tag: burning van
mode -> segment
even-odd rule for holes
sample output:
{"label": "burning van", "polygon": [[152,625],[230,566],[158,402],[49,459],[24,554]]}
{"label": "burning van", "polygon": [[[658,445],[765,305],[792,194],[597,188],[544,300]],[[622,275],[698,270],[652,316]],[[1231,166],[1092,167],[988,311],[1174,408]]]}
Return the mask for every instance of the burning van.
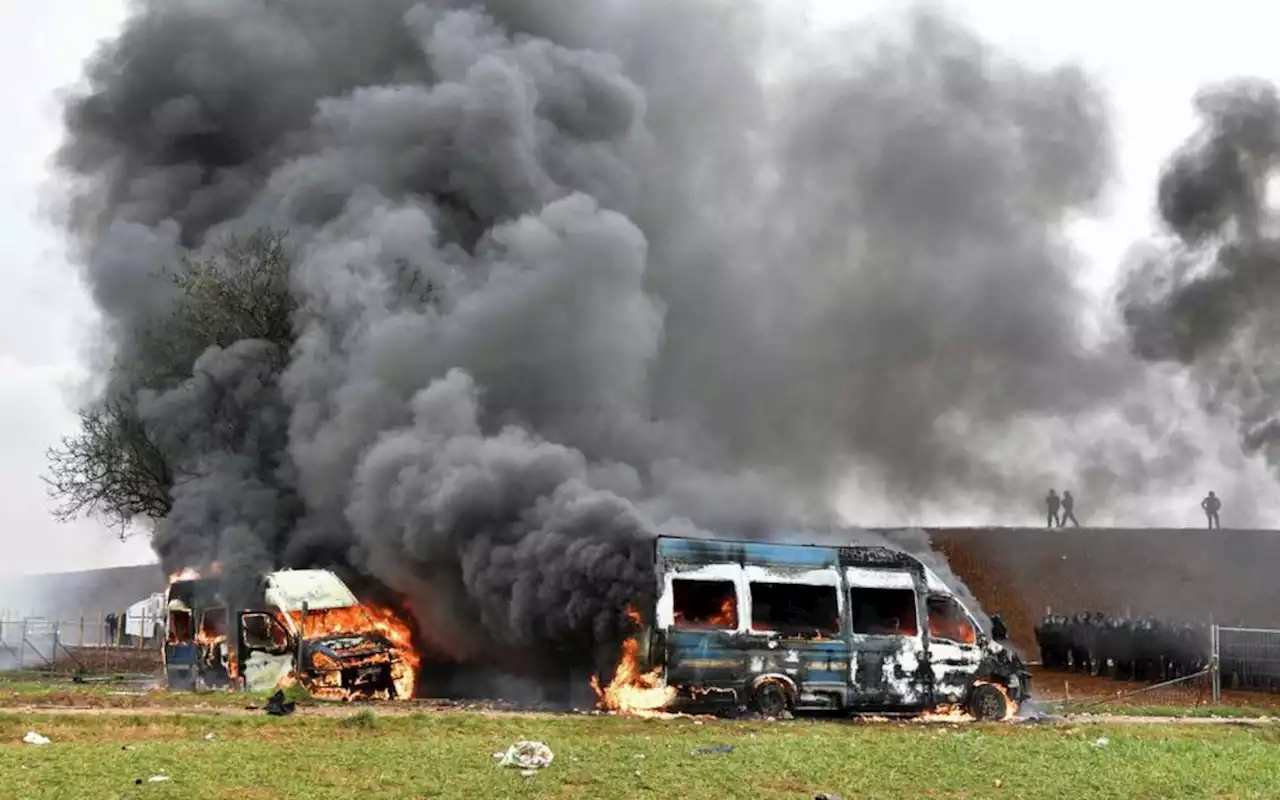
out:
{"label": "burning van", "polygon": [[338,699],[412,697],[415,665],[405,626],[383,610],[362,605],[336,574],[325,570],[286,570],[269,573],[261,583],[260,592],[241,608],[233,608],[221,598],[219,580],[194,577],[173,581],[166,596],[167,619],[164,655],[166,679],[170,688],[225,687],[265,690],[300,682],[313,695]]}
{"label": "burning van", "polygon": [[[662,537],[656,541],[658,599],[631,651],[640,663],[618,667],[644,679],[636,689],[666,706],[715,701],[744,704],[772,717],[789,710],[833,710],[891,712],[951,712],[984,719],[1006,719],[1029,694],[1028,672],[1017,656],[984,633],[963,603],[918,558],[884,547],[825,547]],[[616,706],[619,689],[617,678],[601,697]]]}

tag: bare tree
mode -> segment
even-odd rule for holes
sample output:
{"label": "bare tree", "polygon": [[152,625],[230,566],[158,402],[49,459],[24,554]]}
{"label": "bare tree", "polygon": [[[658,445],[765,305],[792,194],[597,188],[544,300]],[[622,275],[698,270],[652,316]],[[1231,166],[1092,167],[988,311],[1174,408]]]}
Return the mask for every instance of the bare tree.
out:
{"label": "bare tree", "polygon": [[249,338],[279,345],[281,370],[292,342],[296,303],[288,287],[290,265],[282,232],[263,230],[243,240],[232,239],[211,258],[205,260],[185,259],[156,277],[169,281],[177,291],[169,314],[147,330],[137,331],[134,352],[120,354],[116,374],[131,376],[127,382],[80,412],[80,430],[47,452],[49,474],[44,478],[50,495],[56,501],[55,516],[64,522],[90,514],[106,520],[124,539],[134,521],[163,519],[171,509],[171,489],[182,476],[177,453],[168,452],[138,413],[137,400],[140,389],[165,390],[190,377],[193,362],[210,346],[225,347]]}
{"label": "bare tree", "polygon": [[60,521],[70,521],[86,514],[94,514],[106,519],[124,538],[132,521],[138,518],[160,519],[167,514],[171,506],[169,492],[173,482],[173,474],[163,453],[157,448],[128,404],[117,401],[108,401],[80,412],[80,432],[63,438],[60,447],[48,451],[50,476],[45,478],[50,495],[58,501],[54,514]]}

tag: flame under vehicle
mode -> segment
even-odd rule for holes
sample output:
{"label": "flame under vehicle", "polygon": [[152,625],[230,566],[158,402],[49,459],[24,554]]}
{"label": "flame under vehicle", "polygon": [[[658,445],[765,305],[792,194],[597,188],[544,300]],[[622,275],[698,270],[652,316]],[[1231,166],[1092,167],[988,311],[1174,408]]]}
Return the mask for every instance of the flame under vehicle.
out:
{"label": "flame under vehicle", "polygon": [[413,671],[352,592],[335,574],[326,570],[282,570],[265,575],[258,593],[241,607],[233,608],[221,597],[219,580],[200,578],[172,582],[166,596],[167,620],[163,653],[167,686],[176,689],[229,687],[257,691],[299,683],[313,695],[342,699],[406,698],[412,695]]}
{"label": "flame under vehicle", "polygon": [[971,613],[936,574],[911,555],[884,547],[831,547],[660,537],[656,545],[658,588],[656,607],[638,637],[640,667],[656,677],[671,696],[669,707],[719,701],[746,705],[770,717],[793,710],[923,713],[952,710],[982,719],[1008,719],[1029,693],[1029,675],[1017,655],[982,631]]}

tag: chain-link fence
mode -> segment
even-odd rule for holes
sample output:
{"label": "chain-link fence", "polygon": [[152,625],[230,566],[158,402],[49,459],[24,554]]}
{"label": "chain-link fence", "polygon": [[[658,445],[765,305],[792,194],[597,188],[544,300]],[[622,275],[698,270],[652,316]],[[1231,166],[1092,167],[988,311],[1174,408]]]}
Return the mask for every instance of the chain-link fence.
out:
{"label": "chain-link fence", "polygon": [[1249,690],[1273,692],[1280,691],[1280,630],[1256,628],[1214,626],[1213,649],[1217,666],[1217,679],[1215,683],[1215,696],[1220,695],[1222,690]]}
{"label": "chain-link fence", "polygon": [[109,670],[146,671],[159,667],[164,619],[156,615],[98,611],[93,613],[54,618],[41,616],[18,616],[0,611],[0,670],[28,670],[70,672]]}

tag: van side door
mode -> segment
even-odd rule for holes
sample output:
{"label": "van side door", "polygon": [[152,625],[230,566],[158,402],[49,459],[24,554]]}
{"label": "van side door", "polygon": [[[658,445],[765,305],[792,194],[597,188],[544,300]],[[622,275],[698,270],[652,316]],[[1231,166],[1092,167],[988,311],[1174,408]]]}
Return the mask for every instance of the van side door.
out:
{"label": "van side door", "polygon": [[289,632],[273,613],[262,611],[252,611],[239,614],[239,650],[245,656],[240,669],[246,691],[262,691],[277,688],[281,681],[294,672],[296,648]]}
{"label": "van side door", "polygon": [[756,566],[748,565],[744,568],[749,602],[749,629],[744,637],[749,643],[748,682],[753,687],[765,680],[778,679],[792,690],[794,706],[805,708],[840,708],[846,689],[845,673],[848,660],[848,644],[841,634],[843,613],[839,571],[834,568],[812,569]]}
{"label": "van side door", "polygon": [[849,707],[868,709],[891,709],[917,706],[927,701],[928,687],[920,672],[924,649],[920,628],[917,597],[911,575],[901,570],[850,567],[846,569],[848,618],[850,622]]}
{"label": "van side door", "polygon": [[978,639],[978,627],[960,603],[951,595],[931,591],[926,600],[926,607],[928,615],[930,659],[934,675],[936,699],[941,703],[960,703],[979,669],[982,653]]}
{"label": "van side door", "polygon": [[711,564],[700,566],[670,565],[663,579],[663,590],[657,604],[657,627],[665,633],[665,660],[667,685],[739,691],[746,668],[746,643],[740,636],[746,625],[742,611],[745,589],[741,566],[737,564]]}

